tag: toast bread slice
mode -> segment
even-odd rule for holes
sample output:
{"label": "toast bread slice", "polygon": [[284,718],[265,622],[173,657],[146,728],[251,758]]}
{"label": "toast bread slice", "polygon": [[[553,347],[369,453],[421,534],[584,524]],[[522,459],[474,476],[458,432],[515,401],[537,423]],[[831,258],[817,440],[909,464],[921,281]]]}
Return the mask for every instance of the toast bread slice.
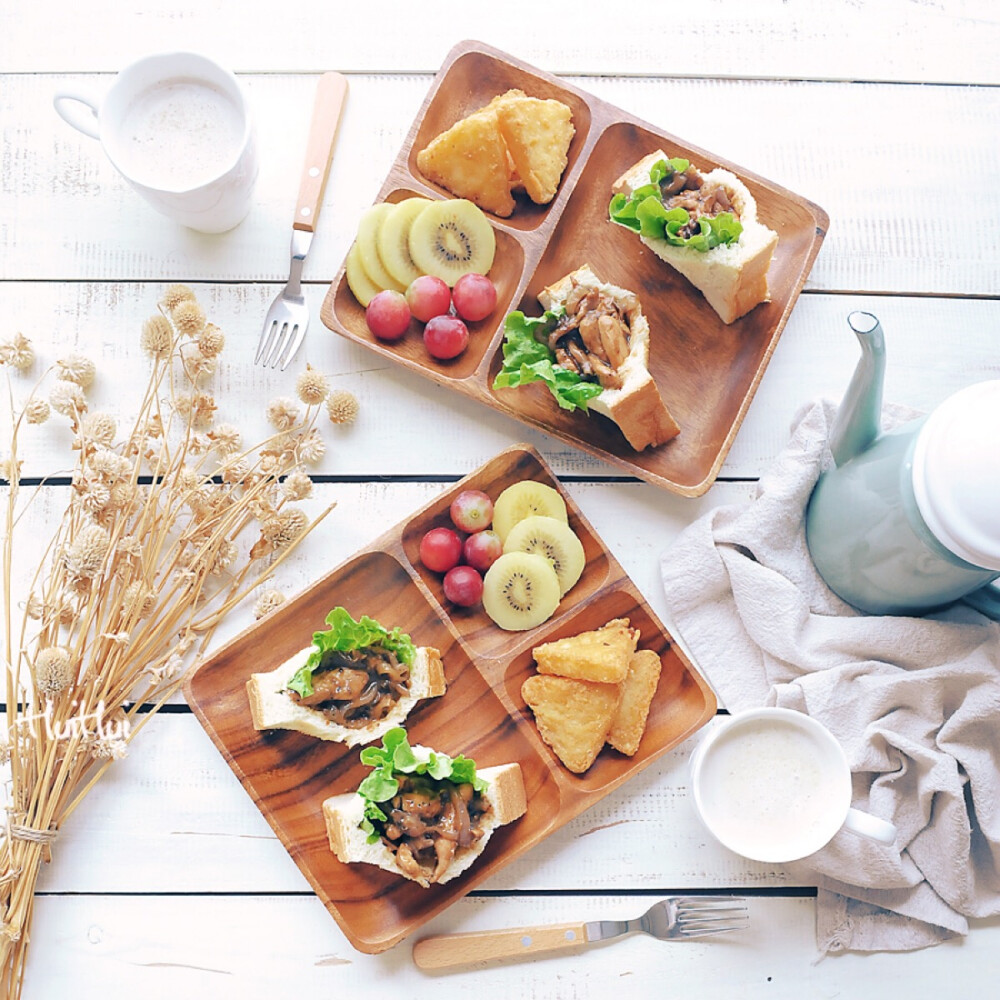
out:
{"label": "toast bread slice", "polygon": [[[330,848],[342,863],[368,863],[417,882],[425,888],[431,886],[429,880],[413,878],[400,868],[393,852],[379,840],[370,844],[360,826],[364,811],[364,798],[355,792],[331,796],[323,802],[322,807]],[[448,868],[436,884],[448,882],[464,873],[481,854],[496,829],[517,819],[525,813],[527,807],[525,790],[520,765],[515,762],[477,770],[477,775],[489,783],[485,795],[493,809],[479,821],[485,834],[468,848],[459,848]],[[427,752],[427,748],[414,746],[413,753]]]}
{"label": "toast bread slice", "polygon": [[246,685],[254,728],[258,730],[277,729],[293,730],[324,740],[343,743],[350,747],[366,744],[379,739],[391,728],[401,725],[419,700],[444,695],[446,688],[446,681],[440,653],[432,647],[417,647],[415,660],[410,669],[410,692],[396,702],[384,718],[363,728],[348,728],[331,721],[316,709],[296,703],[288,694],[287,685],[314,647],[309,646],[290,657],[271,672],[252,674]]}
{"label": "toast bread slice", "polygon": [[[673,246],[665,240],[641,236],[642,242],[701,291],[707,301],[726,324],[731,324],[762,302],[770,301],[767,275],[779,235],[758,220],[756,200],[741,179],[728,170],[717,168],[702,175],[704,183],[714,183],[723,187],[744,228],[737,243],[717,246],[705,253],[685,246]],[[670,158],[663,150],[657,150],[640,160],[617,179],[612,188],[612,194],[622,193],[629,196],[637,189],[650,183],[650,168],[658,160]]]}
{"label": "toast bread slice", "polygon": [[617,424],[631,447],[638,451],[665,443],[680,433],[680,428],[664,402],[648,369],[650,342],[650,328],[637,297],[623,288],[601,281],[587,263],[543,289],[537,299],[546,310],[556,308],[564,303],[575,285],[599,290],[611,299],[627,319],[630,331],[628,356],[617,369],[624,382],[620,389],[605,388],[600,395],[589,401],[589,407]]}

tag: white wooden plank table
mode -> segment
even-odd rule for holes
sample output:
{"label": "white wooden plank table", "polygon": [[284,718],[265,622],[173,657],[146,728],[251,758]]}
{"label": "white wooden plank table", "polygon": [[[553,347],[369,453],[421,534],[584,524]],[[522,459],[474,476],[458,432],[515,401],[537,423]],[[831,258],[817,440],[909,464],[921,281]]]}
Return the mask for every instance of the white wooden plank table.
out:
{"label": "white wooden plank table", "polygon": [[[286,276],[288,231],[316,74],[330,68],[349,73],[351,87],[319,230],[305,273],[314,324],[291,375],[309,362],[358,395],[363,411],[354,427],[330,430],[317,494],[339,501],[318,546],[309,546],[282,571],[281,586],[293,593],[507,445],[525,439],[541,450],[657,612],[668,617],[656,566],[659,555],[686,525],[717,504],[747,501],[801,404],[818,395],[840,396],[853,368],[857,350],[843,320],[856,307],[879,314],[889,341],[886,399],[928,409],[962,385],[1000,374],[1000,172],[994,139],[1000,130],[1000,11],[992,0],[754,0],[653,6],[618,20],[599,3],[478,5],[442,0],[432,7],[394,0],[370,8],[325,2],[174,2],[132,5],[14,0],[0,6],[0,327],[4,336],[21,329],[50,360],[74,348],[101,360],[93,401],[129,415],[120,387],[146,377],[137,334],[168,281],[189,281],[228,342],[215,382],[230,419],[251,434],[264,432],[263,401],[291,390],[292,378],[251,368],[250,356],[266,306]],[[832,216],[829,234],[716,486],[697,501],[674,497],[385,362],[325,331],[318,319],[321,300],[445,53],[462,37],[484,40],[815,200]],[[916,999],[991,992],[1000,974],[1000,920],[975,921],[969,938],[916,954],[836,957],[815,963],[813,891],[775,867],[743,861],[709,840],[694,815],[687,792],[688,741],[423,928],[432,933],[636,914],[667,891],[725,889],[751,894],[752,928],[741,936],[674,946],[639,937],[581,954],[433,977],[415,971],[406,942],[382,956],[353,951],[184,704],[176,703],[154,721],[68,824],[41,881],[26,997],[357,995],[374,987],[413,996],[600,996],[615,991],[707,997],[867,997],[885,993]],[[62,124],[50,107],[56,87],[106,88],[116,70],[140,54],[174,48],[205,50],[240,73],[257,119],[263,161],[254,209],[238,230],[221,237],[199,236],[157,216],[129,190],[94,144]],[[25,476],[55,475],[65,462],[67,434],[50,423],[28,442]],[[65,499],[56,485],[45,490],[31,520],[42,532],[52,527]],[[243,611],[218,636],[220,642],[249,620]]]}

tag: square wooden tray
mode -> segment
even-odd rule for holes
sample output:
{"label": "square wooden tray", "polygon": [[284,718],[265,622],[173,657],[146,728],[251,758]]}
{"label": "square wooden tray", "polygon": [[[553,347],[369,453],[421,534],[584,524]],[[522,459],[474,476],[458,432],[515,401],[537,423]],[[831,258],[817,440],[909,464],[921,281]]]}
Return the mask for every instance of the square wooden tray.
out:
{"label": "square wooden tray", "polygon": [[[349,290],[342,266],[325,297],[320,317],[329,328],[395,362],[574,445],[660,487],[685,496],[702,495],[716,479],[817,254],[830,220],[815,204],[745,169],[692,145],[511,56],[477,42],[462,42],[452,50],[436,77],[376,200],[394,202],[416,194],[437,199],[451,195],[422,176],[416,165],[416,153],[450,125],[513,86],[540,98],[557,98],[571,107],[576,130],[559,190],[551,205],[538,207],[521,196],[510,219],[491,217],[498,245],[491,276],[498,288],[498,307],[489,319],[470,325],[470,346],[458,359],[443,363],[430,358],[415,331],[392,345],[376,340],[366,328],[364,311]],[[587,262],[602,279],[637,292],[651,327],[650,370],[682,433],[661,447],[634,452],[615,424],[601,416],[561,411],[543,384],[494,391],[492,384],[502,362],[503,321],[507,312],[520,307],[530,316],[542,313],[535,296],[542,288]],[[704,171],[722,165],[742,177],[757,201],[759,217],[780,235],[769,276],[772,299],[727,327],[693,286],[641,244],[638,236],[607,219],[612,183],[631,165],[658,148],[689,159]]]}
{"label": "square wooden tray", "polygon": [[[680,650],[536,450],[522,445],[506,450],[221,649],[186,681],[185,694],[193,711],[311,885],[356,949],[373,954],[387,949],[703,726],[716,712],[716,700],[709,686]],[[529,809],[521,819],[498,830],[470,871],[451,882],[427,889],[367,864],[343,865],[329,849],[320,803],[331,795],[354,790],[369,770],[359,763],[359,751],[290,731],[255,731],[244,686],[251,673],[271,670],[308,643],[330,609],[341,603],[356,617],[366,613],[388,627],[401,626],[418,645],[432,645],[441,651],[448,685],[446,695],[420,703],[406,721],[411,740],[454,755],[463,752],[483,767],[514,761],[521,763]],[[462,488],[482,489],[495,497],[507,484],[532,478],[562,491],[571,525],[583,542],[587,560],[583,575],[547,624],[526,633],[503,632],[480,609],[458,609],[445,603],[439,578],[421,567],[417,554],[420,536],[431,527],[447,523],[449,503]],[[593,628],[624,615],[641,631],[640,648],[657,651],[663,670],[641,745],[631,759],[607,747],[583,776],[568,772],[540,738],[519,689],[533,668],[532,646]]]}

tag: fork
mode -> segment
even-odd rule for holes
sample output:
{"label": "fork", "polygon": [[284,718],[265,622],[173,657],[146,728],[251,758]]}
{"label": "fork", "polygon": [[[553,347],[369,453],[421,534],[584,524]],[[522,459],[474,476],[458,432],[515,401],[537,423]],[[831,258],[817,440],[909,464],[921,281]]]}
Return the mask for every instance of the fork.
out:
{"label": "fork", "polygon": [[309,318],[309,310],[301,290],[301,275],[304,261],[311,244],[329,172],[334,142],[347,91],[347,79],[339,73],[329,72],[322,75],[318,84],[306,156],[294,218],[291,245],[290,273],[287,284],[273,301],[266,316],[258,344],[255,363],[284,370],[297,352],[305,336]]}
{"label": "fork", "polygon": [[673,940],[714,935],[742,929],[749,925],[745,898],[729,896],[675,896],[654,903],[642,916],[631,920],[557,924],[534,927],[433,936],[418,941],[413,948],[413,961],[421,969],[442,969],[486,960],[535,955],[586,945],[640,931],[662,940]]}

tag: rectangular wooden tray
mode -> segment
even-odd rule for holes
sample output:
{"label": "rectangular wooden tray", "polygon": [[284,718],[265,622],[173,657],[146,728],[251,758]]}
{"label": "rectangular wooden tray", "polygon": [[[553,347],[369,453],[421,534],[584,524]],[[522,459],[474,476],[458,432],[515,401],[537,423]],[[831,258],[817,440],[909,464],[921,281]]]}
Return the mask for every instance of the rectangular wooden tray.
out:
{"label": "rectangular wooden tray", "polygon": [[[491,217],[498,244],[491,276],[498,288],[498,305],[492,317],[470,325],[470,347],[453,362],[430,359],[415,331],[392,345],[375,339],[366,327],[363,309],[349,291],[342,266],[325,297],[320,317],[331,330],[407,368],[525,422],[674,493],[701,496],[716,479],[817,254],[830,220],[819,206],[745,169],[688,143],[487,45],[466,41],[456,46],[444,61],[376,200],[394,202],[417,194],[437,199],[451,195],[423,177],[416,165],[416,153],[450,125],[513,86],[540,98],[557,98],[571,107],[576,130],[559,190],[551,205],[537,206],[521,196],[510,219]],[[637,292],[651,327],[650,370],[682,433],[662,446],[635,453],[615,424],[601,416],[562,412],[543,384],[494,391],[492,384],[502,362],[503,321],[507,312],[520,307],[530,316],[542,313],[535,296],[542,288],[587,262],[603,280]],[[693,286],[641,244],[638,236],[607,219],[612,183],[630,166],[657,148],[687,158],[704,171],[722,165],[742,177],[757,201],[759,217],[780,236],[768,276],[772,299],[727,327]]]}
{"label": "rectangular wooden tray", "polygon": [[[675,643],[536,450],[521,444],[503,452],[222,648],[187,680],[184,693],[195,714],[317,894],[357,950],[370,953],[384,951],[699,729],[716,713],[716,701],[711,689]],[[521,819],[498,830],[472,868],[454,881],[427,889],[367,864],[343,865],[329,849],[320,803],[330,795],[355,790],[369,769],[359,763],[359,751],[289,731],[255,731],[244,686],[251,673],[269,671],[309,643],[332,607],[342,604],[356,617],[366,613],[388,627],[401,626],[418,645],[431,645],[441,651],[448,685],[446,695],[420,703],[406,721],[411,740],[453,755],[463,752],[483,767],[514,761],[521,763],[529,809]],[[419,539],[429,528],[447,523],[450,501],[464,488],[483,489],[495,498],[508,484],[525,479],[541,481],[563,492],[571,526],[582,540],[587,558],[584,573],[547,624],[525,633],[503,632],[481,610],[453,608],[444,600],[439,577],[425,570],[418,558]],[[520,694],[522,682],[534,670],[531,649],[542,642],[588,630],[625,615],[642,631],[639,646],[659,653],[663,669],[640,748],[632,759],[606,747],[585,775],[569,773],[539,737],[531,713]]]}

